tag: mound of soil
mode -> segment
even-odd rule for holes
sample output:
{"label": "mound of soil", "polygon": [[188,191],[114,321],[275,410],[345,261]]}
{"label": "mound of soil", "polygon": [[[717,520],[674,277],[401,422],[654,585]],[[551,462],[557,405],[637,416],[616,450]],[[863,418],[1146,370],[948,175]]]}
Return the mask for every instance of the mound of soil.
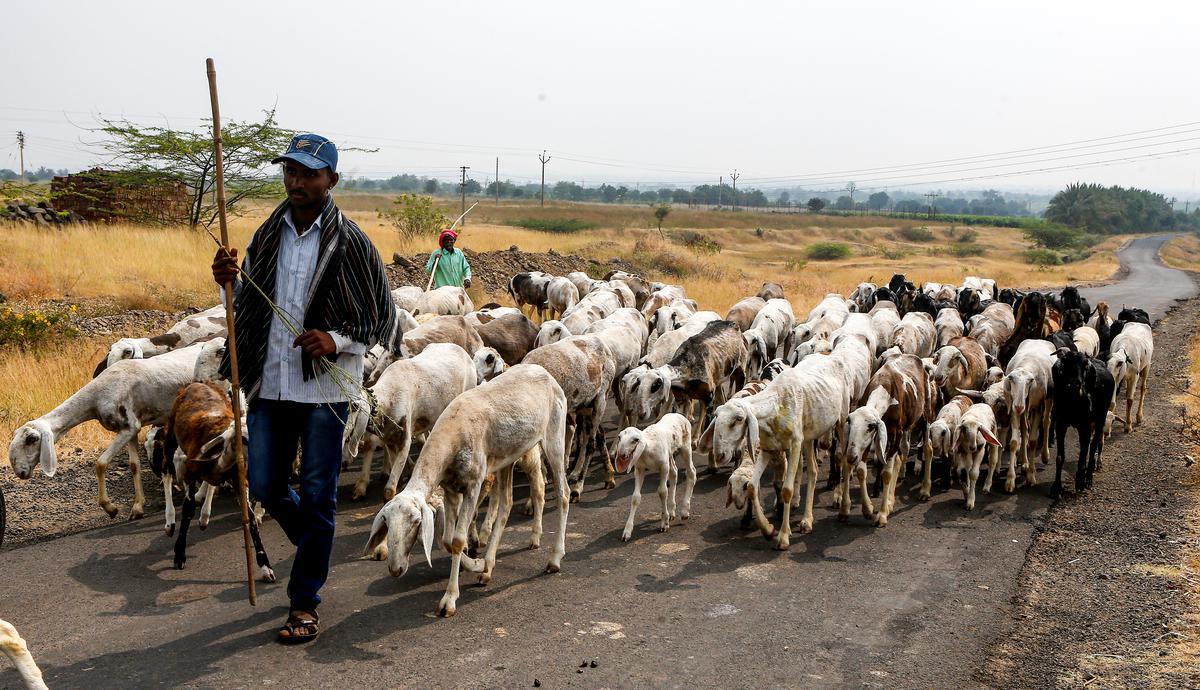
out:
{"label": "mound of soil", "polygon": [[[641,272],[634,265],[623,259],[613,259],[605,263],[572,254],[561,254],[553,250],[545,253],[523,252],[514,244],[507,250],[487,252],[476,252],[470,249],[463,249],[472,270],[473,285],[488,293],[503,292],[508,280],[515,274],[528,271],[540,271],[561,276],[574,271],[582,271],[595,278],[602,278],[611,271]],[[424,286],[428,280],[428,274],[423,270],[430,253],[421,253],[406,257],[397,252],[393,257],[393,263],[387,267],[390,283],[393,288],[408,285]]]}

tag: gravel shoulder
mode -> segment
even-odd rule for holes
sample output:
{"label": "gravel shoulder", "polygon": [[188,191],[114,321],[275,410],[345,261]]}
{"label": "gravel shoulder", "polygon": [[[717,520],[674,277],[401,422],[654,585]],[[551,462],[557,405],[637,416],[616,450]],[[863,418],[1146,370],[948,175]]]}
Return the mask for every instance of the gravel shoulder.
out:
{"label": "gravel shoulder", "polygon": [[1154,366],[1147,396],[1144,424],[1128,436],[1116,429],[1105,450],[1105,463],[1089,493],[1070,496],[1054,505],[1032,543],[1020,576],[1009,626],[991,650],[976,680],[997,687],[1200,687],[1200,667],[1178,663],[1174,647],[1189,640],[1185,622],[1197,603],[1183,576],[1187,559],[1194,558],[1200,543],[1194,520],[1200,505],[1200,464],[1192,464],[1193,447],[1184,436],[1183,407],[1175,401],[1179,388],[1187,389],[1189,346],[1200,325],[1200,299],[1181,303],[1156,325]]}

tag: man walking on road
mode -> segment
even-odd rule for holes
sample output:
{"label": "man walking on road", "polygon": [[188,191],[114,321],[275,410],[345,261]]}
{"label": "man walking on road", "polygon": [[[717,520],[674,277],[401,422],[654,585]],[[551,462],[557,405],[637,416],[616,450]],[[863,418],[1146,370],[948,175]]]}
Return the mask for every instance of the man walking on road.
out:
{"label": "man walking on road", "polygon": [[471,270],[463,251],[454,247],[458,234],[448,228],[439,235],[439,242],[440,248],[430,254],[425,267],[426,272],[433,275],[433,288],[449,286],[471,288]]}
{"label": "man walking on road", "polygon": [[[281,643],[307,642],[317,637],[319,593],[328,576],[335,527],[336,495],[342,452],[342,437],[350,398],[359,394],[365,351],[392,331],[395,315],[381,258],[368,237],[337,208],[329,191],[338,183],[336,146],[322,136],[303,133],[294,137],[287,151],[272,163],[281,163],[287,198],[256,231],[247,248],[240,279],[235,250],[219,250],[211,268],[217,284],[235,281],[236,333],[240,380],[247,399],[249,493],[262,503],[297,548],[288,588],[291,612],[277,635]],[[302,450],[298,494],[288,481],[298,447]],[[228,352],[220,365],[223,376],[231,375]],[[299,336],[288,330],[288,322],[299,328]],[[286,322],[267,297],[287,316]]]}

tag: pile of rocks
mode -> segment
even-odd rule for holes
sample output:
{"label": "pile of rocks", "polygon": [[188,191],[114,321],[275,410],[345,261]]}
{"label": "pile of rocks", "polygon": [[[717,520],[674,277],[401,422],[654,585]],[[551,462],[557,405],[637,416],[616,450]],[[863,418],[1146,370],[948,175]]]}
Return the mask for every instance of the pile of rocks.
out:
{"label": "pile of rocks", "polygon": [[20,223],[30,223],[40,226],[46,226],[76,223],[87,224],[86,220],[80,215],[73,211],[62,212],[56,211],[47,201],[40,201],[32,204],[19,200],[9,200],[0,210],[0,221],[8,221]]}
{"label": "pile of rocks", "polygon": [[[605,263],[571,254],[561,254],[553,249],[545,253],[523,252],[514,244],[507,250],[484,252],[476,252],[470,249],[463,249],[472,270],[473,283],[487,293],[499,293],[504,291],[509,279],[517,273],[538,270],[555,275],[563,275],[575,271],[582,271],[599,279],[614,269],[636,273],[640,272],[637,267],[622,259],[612,259]],[[423,270],[429,254],[425,253],[405,256],[397,252],[393,256],[393,263],[387,267],[390,283],[393,288],[405,285],[417,285],[423,287],[427,284],[428,274]]]}

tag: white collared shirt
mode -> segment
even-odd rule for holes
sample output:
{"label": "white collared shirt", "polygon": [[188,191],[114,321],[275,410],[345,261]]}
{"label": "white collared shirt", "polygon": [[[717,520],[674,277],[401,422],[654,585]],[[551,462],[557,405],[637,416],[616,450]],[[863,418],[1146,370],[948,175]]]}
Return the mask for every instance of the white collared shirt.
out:
{"label": "white collared shirt", "polygon": [[[343,391],[329,373],[321,373],[306,381],[303,374],[302,350],[292,344],[296,337],[285,325],[279,314],[274,313],[270,326],[259,396],[264,399],[314,403],[340,402],[348,399],[347,392]],[[296,230],[290,208],[284,215],[280,236],[274,299],[276,303],[302,331],[308,295],[320,248],[319,217],[303,234]],[[348,374],[351,381],[360,382],[362,378],[363,362],[366,346],[350,339],[335,331],[330,333],[337,350],[336,364]]]}

